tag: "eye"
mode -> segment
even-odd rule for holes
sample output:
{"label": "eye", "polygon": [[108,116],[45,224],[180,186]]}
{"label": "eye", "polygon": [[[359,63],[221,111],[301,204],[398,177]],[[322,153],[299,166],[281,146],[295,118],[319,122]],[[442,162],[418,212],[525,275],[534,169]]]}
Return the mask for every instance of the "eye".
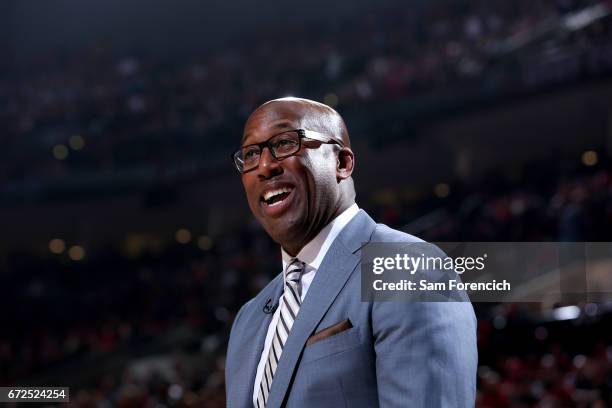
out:
{"label": "eye", "polygon": [[257,159],[259,155],[259,150],[256,146],[251,148],[247,148],[243,150],[242,155],[244,162],[249,162],[253,161]]}
{"label": "eye", "polygon": [[290,138],[282,138],[273,142],[273,147],[277,153],[284,154],[291,152],[293,152],[296,148],[298,144],[294,139]]}

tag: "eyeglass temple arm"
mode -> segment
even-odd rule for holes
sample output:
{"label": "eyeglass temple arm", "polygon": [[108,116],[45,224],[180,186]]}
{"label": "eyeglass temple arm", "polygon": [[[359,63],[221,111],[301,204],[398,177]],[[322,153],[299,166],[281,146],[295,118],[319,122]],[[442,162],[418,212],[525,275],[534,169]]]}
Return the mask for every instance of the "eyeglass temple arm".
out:
{"label": "eyeglass temple arm", "polygon": [[333,142],[342,145],[342,143],[324,135],[318,132],[310,130],[302,130],[304,137],[315,140],[328,143],[329,142]]}

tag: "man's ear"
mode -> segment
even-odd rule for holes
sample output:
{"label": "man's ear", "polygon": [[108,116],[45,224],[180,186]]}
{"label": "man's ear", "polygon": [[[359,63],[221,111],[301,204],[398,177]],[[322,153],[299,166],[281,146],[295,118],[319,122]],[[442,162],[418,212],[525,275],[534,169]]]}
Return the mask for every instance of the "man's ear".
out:
{"label": "man's ear", "polygon": [[346,147],[342,147],[338,152],[337,157],[337,165],[336,169],[337,177],[338,181],[346,179],[350,177],[353,171],[355,162],[354,154],[350,148]]}

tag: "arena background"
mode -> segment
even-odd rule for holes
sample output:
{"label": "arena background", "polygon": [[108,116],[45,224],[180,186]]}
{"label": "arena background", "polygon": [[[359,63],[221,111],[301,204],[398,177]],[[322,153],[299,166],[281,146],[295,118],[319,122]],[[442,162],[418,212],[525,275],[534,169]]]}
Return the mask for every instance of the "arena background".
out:
{"label": "arena background", "polygon": [[[250,216],[239,178],[228,157],[240,141],[241,129],[249,112],[265,100],[289,94],[310,98],[335,106],[346,119],[356,154],[357,203],[379,221],[433,241],[610,241],[612,226],[612,2],[599,0],[444,0],[307,2],[183,1],[8,0],[0,6],[0,265],[0,386],[51,385],[72,387],[72,405],[86,407],[225,407],[223,368],[228,332],[237,309],[279,272],[280,251]],[[477,407],[612,407],[612,304],[576,303],[477,304],[479,355]]]}

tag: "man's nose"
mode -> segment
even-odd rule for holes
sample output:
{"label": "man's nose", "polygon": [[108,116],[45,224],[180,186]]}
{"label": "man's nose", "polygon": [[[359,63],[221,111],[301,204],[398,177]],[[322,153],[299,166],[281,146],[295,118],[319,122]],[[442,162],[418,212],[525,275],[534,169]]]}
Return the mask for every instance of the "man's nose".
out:
{"label": "man's nose", "polygon": [[268,147],[263,147],[259,161],[258,170],[258,175],[262,178],[267,179],[282,173],[282,168],[279,161],[272,154]]}

